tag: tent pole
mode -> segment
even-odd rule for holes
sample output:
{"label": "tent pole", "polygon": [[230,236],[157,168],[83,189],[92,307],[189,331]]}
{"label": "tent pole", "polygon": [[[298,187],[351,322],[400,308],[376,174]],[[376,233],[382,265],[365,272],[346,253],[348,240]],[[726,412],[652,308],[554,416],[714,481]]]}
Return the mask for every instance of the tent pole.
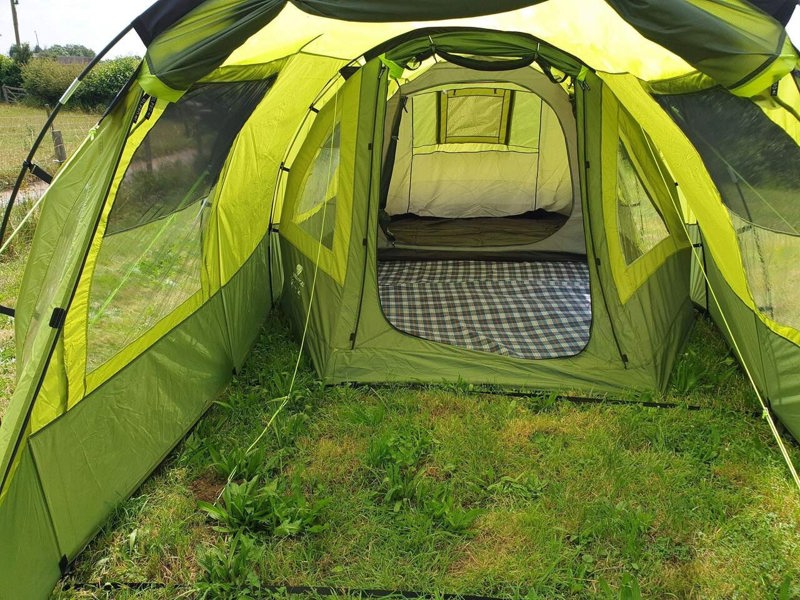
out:
{"label": "tent pole", "polygon": [[66,90],[50,114],[23,163],[11,194],[6,205],[0,230],[0,245],[4,239],[13,207],[26,174],[29,171],[48,183],[51,178],[42,168],[32,162],[38,149],[61,109],[68,101],[89,73],[116,44],[132,30],[133,25],[131,24],[126,27],[104,48],[92,59]]}

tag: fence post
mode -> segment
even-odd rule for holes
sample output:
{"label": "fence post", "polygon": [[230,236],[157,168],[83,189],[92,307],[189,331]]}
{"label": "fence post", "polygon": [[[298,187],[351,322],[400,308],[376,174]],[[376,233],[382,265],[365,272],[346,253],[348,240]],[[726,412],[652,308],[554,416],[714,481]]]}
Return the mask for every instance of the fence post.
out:
{"label": "fence post", "polygon": [[9,103],[10,103],[7,87],[4,83],[2,86],[2,91],[4,102]]}
{"label": "fence post", "polygon": [[[61,131],[55,129],[54,124],[51,124],[51,134],[54,146],[54,160],[59,165],[66,161],[67,155],[65,146],[63,140],[63,136]],[[48,117],[51,111],[49,104],[45,104],[45,107]]]}

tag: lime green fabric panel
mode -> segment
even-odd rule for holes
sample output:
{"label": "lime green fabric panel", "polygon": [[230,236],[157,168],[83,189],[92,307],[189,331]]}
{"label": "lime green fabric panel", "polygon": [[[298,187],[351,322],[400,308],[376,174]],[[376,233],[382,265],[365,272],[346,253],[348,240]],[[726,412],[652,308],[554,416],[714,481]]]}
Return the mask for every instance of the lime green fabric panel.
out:
{"label": "lime green fabric panel", "polygon": [[722,203],[717,189],[706,170],[697,166],[703,164],[698,152],[651,96],[647,94],[636,79],[630,76],[600,74],[604,84],[610,87],[616,97],[624,101],[626,108],[640,124],[664,156],[676,181],[683,190],[691,190],[691,197],[687,196],[689,207],[697,218],[705,239],[705,249],[714,260],[730,285],[739,297],[752,305],[752,299],[749,293],[736,238],[728,212]]}
{"label": "lime green fabric panel", "polygon": [[225,64],[259,64],[287,56],[299,51],[350,60],[393,38],[428,27],[435,28],[456,27],[503,31],[522,31],[585,61],[590,67],[612,72],[631,72],[644,79],[659,79],[684,75],[694,70],[685,61],[642,36],[619,16],[604,0],[550,0],[523,9],[474,18],[373,24],[339,20],[333,27],[331,20],[308,14],[288,3],[274,21],[246,40],[234,51]]}
{"label": "lime green fabric panel", "polygon": [[62,555],[55,538],[48,510],[38,482],[38,477],[30,451],[26,448],[23,452],[16,476],[9,486],[8,492],[0,501],[0,579],[2,586],[0,597],[10,600],[37,600],[48,597],[60,575],[59,562]]}
{"label": "lime green fabric panel", "polygon": [[[138,100],[137,94],[130,94],[106,118],[59,173],[44,199],[40,221],[35,234],[18,298],[16,326],[18,375],[16,388],[0,429],[0,480],[13,467],[15,443],[22,437],[20,448],[24,448],[30,424],[27,417],[32,407],[35,388],[47,367],[49,352],[58,333],[48,324],[54,308],[66,307],[82,267],[82,261],[94,231],[94,227],[127,133],[129,123]],[[49,389],[61,388],[62,383],[53,382]],[[53,376],[58,377],[62,370],[53,370]],[[1,498],[5,488],[0,490]]]}
{"label": "lime green fabric panel", "polygon": [[795,72],[784,77],[776,86],[774,96],[772,90],[758,96],[753,99],[769,118],[786,132],[796,143],[800,146],[800,75]]}
{"label": "lime green fabric panel", "polygon": [[31,437],[30,446],[36,459],[45,496],[48,503],[61,552],[72,560],[118,503],[133,492],[203,413],[229,380],[235,363],[233,355],[244,356],[268,309],[267,303],[254,303],[268,291],[266,262],[267,244],[266,240],[227,287],[71,410]]}
{"label": "lime green fabric panel", "polygon": [[[604,229],[608,235],[609,261],[620,301],[626,303],[638,287],[645,283],[668,258],[680,249],[689,247],[677,209],[679,205],[676,189],[666,178],[665,166],[657,164],[659,158],[652,153],[650,141],[633,118],[621,107],[617,98],[606,88],[603,95],[602,153]],[[650,207],[650,224],[638,223],[652,231],[630,232],[624,226],[621,201],[637,201]],[[624,238],[639,234],[652,239],[632,257],[627,255]],[[637,198],[625,198],[626,178],[639,185],[633,190]]]}
{"label": "lime green fabric panel", "polygon": [[[657,388],[665,386],[673,356],[671,352],[684,341],[689,329],[691,314],[688,289],[689,273],[688,250],[653,255],[652,264],[646,265],[647,274],[635,278],[625,265],[619,245],[616,224],[616,186],[608,184],[615,181],[616,173],[605,166],[610,153],[612,162],[616,157],[619,135],[619,104],[596,76],[590,73],[587,78],[588,88],[577,95],[579,110],[585,111],[582,121],[586,126],[580,133],[588,167],[584,172],[587,198],[584,204],[594,255],[598,260],[599,285],[592,288],[594,307],[600,300],[609,312],[613,336],[607,343],[607,350],[625,354],[631,367],[641,363],[649,365]],[[620,281],[629,286],[624,294],[620,288]],[[606,197],[599,202],[602,193]]]}
{"label": "lime green fabric panel", "polygon": [[219,246],[216,255],[221,283],[227,282],[238,269],[265,235],[271,219],[279,219],[279,214],[273,215],[272,210],[281,165],[290,141],[308,113],[308,108],[330,77],[342,63],[337,60],[297,54],[286,62],[274,84],[238,136],[219,184],[220,193],[216,199],[217,210],[214,234],[218,240]]}
{"label": "lime green fabric panel", "polygon": [[352,217],[353,179],[362,71],[358,70],[322,107],[290,168],[281,220],[281,234],[309,258],[319,263],[321,269],[343,286],[346,270]]}

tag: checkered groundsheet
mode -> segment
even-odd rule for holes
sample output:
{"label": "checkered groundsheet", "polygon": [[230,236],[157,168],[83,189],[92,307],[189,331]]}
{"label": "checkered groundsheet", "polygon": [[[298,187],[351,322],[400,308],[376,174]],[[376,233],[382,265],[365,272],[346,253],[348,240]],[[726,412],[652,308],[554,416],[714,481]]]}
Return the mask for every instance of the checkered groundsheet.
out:
{"label": "checkered groundsheet", "polygon": [[574,262],[516,262],[443,260],[439,261],[387,261],[378,263],[378,277],[380,297],[384,314],[396,328],[419,337],[460,347],[528,359],[541,359],[570,356],[578,353],[588,344],[591,321],[591,308],[588,265]]}

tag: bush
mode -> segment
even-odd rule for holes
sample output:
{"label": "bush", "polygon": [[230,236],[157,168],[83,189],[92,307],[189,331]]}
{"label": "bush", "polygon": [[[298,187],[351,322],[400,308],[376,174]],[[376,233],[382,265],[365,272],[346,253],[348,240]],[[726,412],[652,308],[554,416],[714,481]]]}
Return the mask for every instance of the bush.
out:
{"label": "bush", "polygon": [[53,108],[71,83],[80,72],[83,66],[75,64],[60,64],[50,59],[33,59],[22,68],[23,87],[27,93],[32,104],[40,105],[48,104]]}
{"label": "bush", "polygon": [[123,87],[133,74],[138,66],[139,59],[135,57],[124,57],[101,62],[91,71],[77,91],[72,100],[86,110],[102,109],[109,105],[116,95]]}
{"label": "bush", "polygon": [[[140,59],[133,57],[124,57],[101,62],[87,76],[70,101],[71,105],[87,110],[95,110],[104,108],[110,103],[134,72]],[[61,64],[53,60],[40,58],[31,61],[22,68],[22,86],[29,95],[29,102],[36,105],[48,104],[53,108],[71,83],[85,66],[77,64]]]}
{"label": "bush", "polygon": [[5,85],[15,87],[20,87],[22,83],[22,78],[20,65],[12,59],[4,55],[0,55],[0,86]]}

